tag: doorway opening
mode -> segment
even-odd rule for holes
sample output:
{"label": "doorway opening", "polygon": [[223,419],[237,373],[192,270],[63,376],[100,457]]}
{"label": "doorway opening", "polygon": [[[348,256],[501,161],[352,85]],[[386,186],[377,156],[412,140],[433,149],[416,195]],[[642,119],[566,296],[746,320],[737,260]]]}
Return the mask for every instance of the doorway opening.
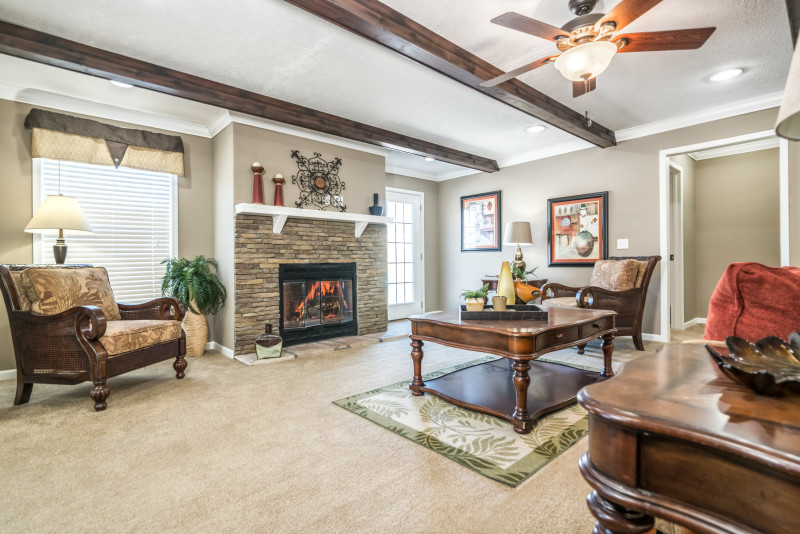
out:
{"label": "doorway opening", "polygon": [[774,266],[789,265],[788,193],[788,142],[777,138],[772,130],[660,151],[660,172],[661,254],[664,259],[661,266],[660,341],[670,341],[670,331],[695,330],[701,332],[707,313],[708,299],[727,265],[734,262],[753,261]]}
{"label": "doorway opening", "polygon": [[387,188],[386,193],[386,216],[395,219],[387,227],[388,307],[388,317],[390,321],[406,318],[411,315],[422,313],[424,309],[423,294],[424,296],[423,235],[424,192]]}

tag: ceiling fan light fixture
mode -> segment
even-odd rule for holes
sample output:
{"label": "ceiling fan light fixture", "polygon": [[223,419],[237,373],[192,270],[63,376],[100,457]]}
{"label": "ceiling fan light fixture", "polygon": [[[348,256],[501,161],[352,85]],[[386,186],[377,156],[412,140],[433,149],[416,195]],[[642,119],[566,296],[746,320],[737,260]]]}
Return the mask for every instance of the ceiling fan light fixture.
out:
{"label": "ceiling fan light fixture", "polygon": [[604,71],[610,63],[618,49],[616,45],[608,41],[592,41],[577,46],[561,54],[556,60],[554,64],[557,70],[566,78],[572,81],[584,81],[595,77]]}
{"label": "ceiling fan light fixture", "polygon": [[728,80],[737,77],[743,73],[743,69],[739,68],[734,68],[721,71],[716,73],[709,78],[711,82],[718,82]]}

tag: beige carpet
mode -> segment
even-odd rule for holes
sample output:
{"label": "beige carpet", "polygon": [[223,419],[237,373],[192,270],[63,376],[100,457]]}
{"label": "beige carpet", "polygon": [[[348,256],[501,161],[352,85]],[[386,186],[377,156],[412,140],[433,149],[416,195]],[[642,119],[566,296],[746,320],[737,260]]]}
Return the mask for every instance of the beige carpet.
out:
{"label": "beige carpet", "polygon": [[[168,361],[109,381],[111,392],[108,411],[95,413],[89,398],[89,384],[70,386],[35,385],[30,404],[13,407],[14,381],[0,381],[0,470],[4,487],[0,501],[0,524],[4,532],[84,532],[92,530],[115,532],[216,532],[229,531],[289,533],[429,532],[442,533],[590,533],[594,521],[584,503],[589,490],[576,466],[586,447],[585,438],[513,490],[338,407],[331,401],[411,377],[409,340],[403,339],[260,366],[249,367],[214,353],[190,360],[186,379],[177,382]],[[423,370],[427,372],[475,359],[475,354],[426,343]],[[633,354],[630,337],[615,341],[619,356]]]}

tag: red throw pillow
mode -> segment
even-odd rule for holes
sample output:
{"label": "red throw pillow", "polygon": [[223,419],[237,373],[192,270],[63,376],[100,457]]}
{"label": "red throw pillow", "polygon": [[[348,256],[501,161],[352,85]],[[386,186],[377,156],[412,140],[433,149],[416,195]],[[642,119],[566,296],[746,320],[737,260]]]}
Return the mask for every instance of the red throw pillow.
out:
{"label": "red throw pillow", "polygon": [[728,266],[711,297],[704,338],[710,340],[723,340],[729,336],[738,336],[752,342],[767,336],[776,336],[785,340],[791,332],[800,331],[800,268],[793,267],[771,268],[758,263],[734,263]]}

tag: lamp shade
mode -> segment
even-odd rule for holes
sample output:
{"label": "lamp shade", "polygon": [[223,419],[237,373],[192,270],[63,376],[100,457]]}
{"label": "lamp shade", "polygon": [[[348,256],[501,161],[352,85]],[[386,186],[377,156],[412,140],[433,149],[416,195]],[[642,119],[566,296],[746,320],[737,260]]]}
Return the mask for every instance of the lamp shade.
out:
{"label": "lamp shade", "polygon": [[523,246],[529,246],[533,244],[531,229],[531,225],[529,222],[521,221],[517,221],[515,222],[509,222],[505,224],[503,239],[504,244],[515,244]]}
{"label": "lamp shade", "polygon": [[572,48],[561,54],[556,60],[554,65],[564,77],[572,81],[582,81],[596,77],[605,70],[616,53],[618,49],[616,45],[608,41],[592,41]]}
{"label": "lamp shade", "polygon": [[800,45],[795,50],[790,68],[781,106],[779,110],[776,126],[776,132],[778,136],[791,140],[797,141],[800,140]]}
{"label": "lamp shade", "polygon": [[75,198],[59,195],[49,195],[39,208],[24,230],[30,233],[57,233],[62,229],[65,234],[90,234],[94,233]]}

